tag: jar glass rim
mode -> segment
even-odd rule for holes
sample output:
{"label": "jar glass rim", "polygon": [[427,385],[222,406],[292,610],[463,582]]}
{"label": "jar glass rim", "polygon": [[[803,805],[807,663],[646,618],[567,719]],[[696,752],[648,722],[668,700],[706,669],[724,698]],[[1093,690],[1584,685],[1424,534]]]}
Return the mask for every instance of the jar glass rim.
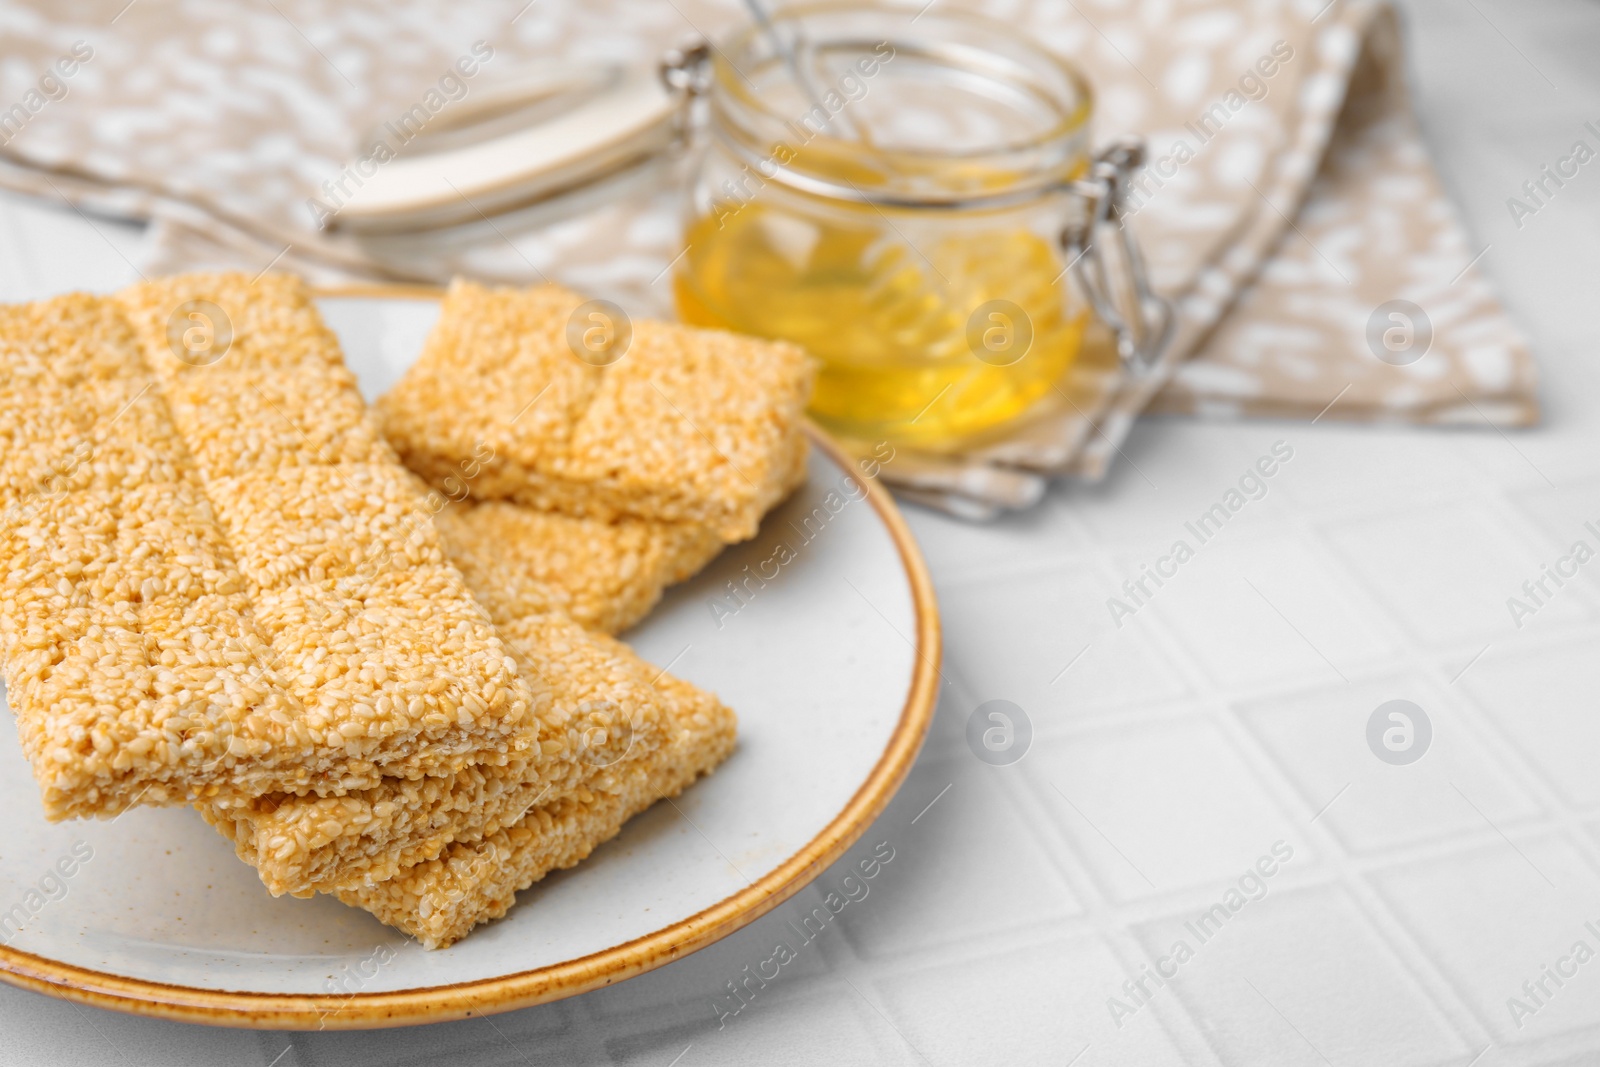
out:
{"label": "jar glass rim", "polygon": [[[932,39],[949,43],[937,55],[948,62],[982,56],[986,51],[998,61],[1023,57],[1060,87],[1049,94],[1057,120],[1026,136],[974,147],[873,146],[870,158],[915,169],[943,163],[989,165],[994,174],[1009,171],[1018,177],[1002,188],[940,194],[925,189],[910,193],[831,180],[796,167],[775,167],[788,184],[816,194],[897,206],[967,207],[1032,197],[1062,185],[1062,168],[1088,160],[1088,128],[1094,108],[1093,88],[1078,67],[1009,25],[967,10],[931,11],[891,0],[819,0],[782,7],[770,15],[770,28],[753,22],[741,27],[712,50],[711,104],[714,130],[742,154],[769,150],[773,131],[796,128],[796,115],[785,113],[757,89],[735,60],[775,62],[769,33],[786,34],[809,22],[822,29],[822,46],[835,42],[828,19],[850,22],[880,17],[905,19],[898,38],[892,29],[881,38],[896,51],[933,55],[917,42]],[[807,143],[832,154],[867,153],[860,141],[824,130],[807,133]],[[1002,57],[996,45],[1003,45],[1008,54]],[[1036,78],[1028,88],[1039,91]]]}

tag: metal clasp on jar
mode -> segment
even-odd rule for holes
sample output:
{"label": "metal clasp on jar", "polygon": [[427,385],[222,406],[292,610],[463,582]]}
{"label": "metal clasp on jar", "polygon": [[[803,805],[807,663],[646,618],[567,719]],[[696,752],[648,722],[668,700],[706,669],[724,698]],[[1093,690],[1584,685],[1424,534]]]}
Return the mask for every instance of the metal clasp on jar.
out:
{"label": "metal clasp on jar", "polygon": [[[1074,183],[1072,189],[1081,199],[1077,216],[1062,229],[1061,242],[1073,276],[1099,319],[1113,332],[1120,360],[1134,373],[1145,373],[1155,365],[1170,340],[1175,320],[1170,303],[1152,291],[1138,245],[1122,214],[1130,179],[1145,160],[1145,145],[1138,137],[1120,137],[1098,155],[1087,177]],[[1097,234],[1107,239],[1096,245]]]}
{"label": "metal clasp on jar", "polygon": [[688,136],[692,122],[691,109],[695,100],[708,92],[712,83],[711,46],[703,37],[695,36],[663,53],[659,62],[658,71],[662,82],[667,89],[681,98],[679,130],[681,136]]}

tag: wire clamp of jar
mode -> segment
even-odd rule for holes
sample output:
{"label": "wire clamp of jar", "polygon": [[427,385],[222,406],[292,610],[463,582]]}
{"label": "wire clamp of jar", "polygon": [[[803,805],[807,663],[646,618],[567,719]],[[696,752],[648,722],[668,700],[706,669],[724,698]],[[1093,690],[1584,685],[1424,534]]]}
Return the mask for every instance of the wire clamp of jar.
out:
{"label": "wire clamp of jar", "polygon": [[681,100],[680,134],[687,136],[692,124],[691,109],[695,100],[709,92],[713,75],[711,67],[711,46],[705,38],[695,35],[676,47],[669,49],[661,55],[658,67],[659,76],[666,89]]}
{"label": "wire clamp of jar", "polygon": [[[1087,177],[1073,184],[1084,204],[1080,216],[1064,227],[1060,238],[1073,276],[1101,321],[1113,332],[1120,361],[1135,374],[1144,374],[1154,367],[1170,341],[1175,321],[1170,303],[1151,289],[1142,257],[1123,210],[1132,176],[1145,161],[1145,145],[1138,137],[1122,137],[1098,154]],[[1106,243],[1098,246],[1095,242],[1098,235],[1106,235]]]}
{"label": "wire clamp of jar", "polygon": [[656,71],[670,96],[678,100],[677,121],[677,140],[680,147],[690,142],[694,135],[694,102],[711,92],[712,72],[710,65],[710,42],[698,34],[692,34],[676,47],[661,53],[661,59],[656,66]]}

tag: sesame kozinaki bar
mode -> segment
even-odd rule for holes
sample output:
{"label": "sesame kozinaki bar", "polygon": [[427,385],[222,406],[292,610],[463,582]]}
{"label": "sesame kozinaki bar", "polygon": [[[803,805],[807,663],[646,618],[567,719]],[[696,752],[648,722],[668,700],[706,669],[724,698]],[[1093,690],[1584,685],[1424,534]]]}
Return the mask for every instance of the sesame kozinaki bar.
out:
{"label": "sesame kozinaki bar", "polygon": [[[453,843],[436,858],[407,869],[387,881],[338,893],[339,898],[412,936],[429,949],[445,948],[462,938],[477,925],[506,914],[517,895],[550,872],[574,866],[619,832],[626,821],[656,802],[676,795],[727,758],[736,743],[735,714],[709,693],[664,674],[656,684],[667,700],[674,732],[671,742],[652,757],[633,761],[576,792],[531,811],[516,824],[471,843]],[[514,633],[508,628],[508,641],[517,642]]]}
{"label": "sesame kozinaki bar", "polygon": [[[507,499],[539,509],[610,520],[622,516],[704,526],[728,543],[754,536],[760,517],[792,488],[807,449],[802,420],[814,378],[814,362],[796,346],[647,320],[624,324],[561,287],[490,288],[459,280],[451,286],[419,360],[376,406],[384,433],[409,467],[446,490],[469,470],[468,491],[477,499]],[[592,354],[583,339],[595,329],[608,330],[612,346]]]}
{"label": "sesame kozinaki bar", "polygon": [[[51,818],[114,814],[135,803],[176,803],[216,793],[335,792],[374,784],[382,774],[411,776],[521,758],[539,743],[539,715],[549,697],[530,688],[455,570],[445,563],[417,494],[362,412],[354,385],[302,288],[284,278],[197,277],[141,286],[118,302],[82,295],[0,310],[0,424],[4,447],[0,504],[0,638],[11,706]],[[168,341],[168,323],[198,301],[229,309],[231,350],[213,364],[186,363]],[[142,340],[122,312],[140,320]]]}
{"label": "sesame kozinaki bar", "polygon": [[465,500],[442,509],[434,518],[448,557],[462,572],[474,596],[497,622],[539,613],[561,612],[586,628],[608,634],[619,633],[644,617],[659,601],[666,586],[684,580],[701,570],[723,547],[720,538],[703,526],[625,518],[608,522],[537,510],[504,501],[476,502]]}
{"label": "sesame kozinaki bar", "polygon": [[[659,698],[650,683],[656,673],[621,644],[588,630],[616,629],[631,622],[656,602],[664,585],[697,570],[720,548],[720,541],[700,527],[635,520],[609,522],[541,512],[504,502],[449,502],[437,496],[429,503],[448,558],[504,635],[518,634],[511,646],[525,676],[550,689],[553,707],[546,718],[574,736],[582,774],[654,753],[665,737]],[[298,894],[352,888],[391,877],[397,870],[434,857],[454,840],[473,841],[514,823],[537,802],[550,802],[581,781],[576,776],[551,783],[517,760],[505,766],[468,768],[450,776],[388,781],[338,797],[293,796],[221,797],[198,805],[204,817],[230,838],[274,894]]]}
{"label": "sesame kozinaki bar", "polygon": [[552,803],[581,787],[592,789],[659,751],[669,740],[671,721],[655,681],[661,675],[616,640],[588,632],[563,615],[547,614],[527,617],[500,628],[525,675],[542,683],[552,694],[551,720],[571,738],[568,748],[577,752],[573,775],[556,781],[522,760],[500,767],[470,767],[446,777],[383,780],[377,786],[337,797],[267,796],[232,805],[224,799],[197,804],[202,815],[234,843],[241,858],[255,867],[273,894],[306,895],[356,887],[394,877],[399,870],[436,857],[454,841],[476,841],[517,824],[536,805]]}

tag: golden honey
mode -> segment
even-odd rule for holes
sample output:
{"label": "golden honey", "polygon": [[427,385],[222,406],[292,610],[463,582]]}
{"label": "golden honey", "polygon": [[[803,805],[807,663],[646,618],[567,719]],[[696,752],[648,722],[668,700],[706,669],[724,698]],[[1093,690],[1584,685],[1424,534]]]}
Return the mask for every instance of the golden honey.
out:
{"label": "golden honey", "polygon": [[[929,445],[957,441],[1016,418],[1048,393],[1068,370],[1078,351],[1087,313],[1069,308],[1063,294],[1064,263],[1053,242],[1014,224],[971,222],[915,248],[867,208],[859,223],[800,216],[756,200],[734,213],[709,214],[692,223],[674,285],[678,312],[686,322],[797,342],[822,362],[810,413],[834,432],[862,439],[889,439]],[[1002,300],[1020,309],[1022,319],[1010,308],[984,309]]]}

